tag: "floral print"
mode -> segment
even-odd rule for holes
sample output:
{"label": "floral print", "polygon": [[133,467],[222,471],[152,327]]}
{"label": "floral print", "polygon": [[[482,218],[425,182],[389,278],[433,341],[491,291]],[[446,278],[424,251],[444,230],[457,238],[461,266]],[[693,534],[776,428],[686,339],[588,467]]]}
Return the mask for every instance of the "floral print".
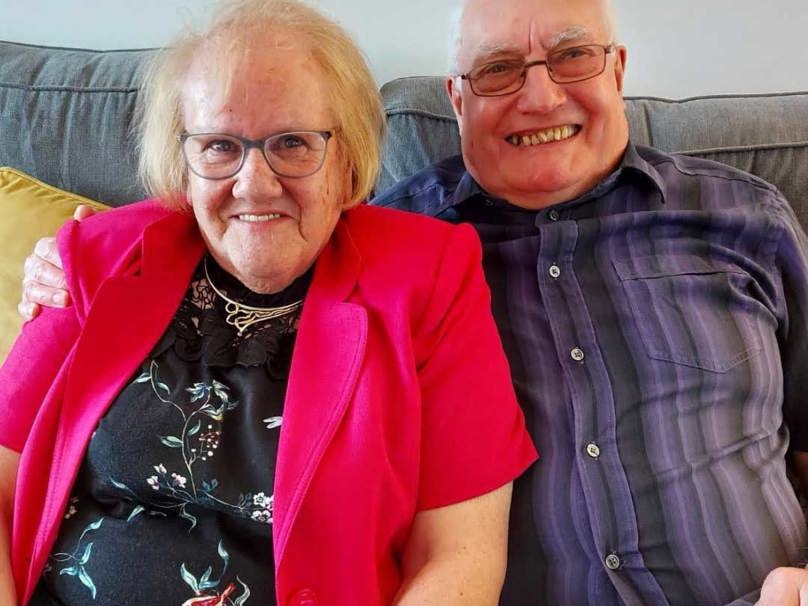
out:
{"label": "floral print", "polygon": [[[222,591],[217,592],[226,575],[228,565],[231,558],[220,540],[217,549],[218,554],[222,562],[222,570],[218,578],[212,578],[213,567],[209,566],[198,578],[190,572],[184,563],[180,566],[180,573],[183,580],[194,591],[195,596],[185,601],[182,606],[240,606],[246,602],[251,594],[249,587],[236,576],[235,582],[229,582]],[[242,590],[238,597],[232,597],[238,584]]]}
{"label": "floral print", "polygon": [[[274,605],[274,559],[272,551],[273,496],[271,490],[297,313],[239,335],[225,323],[221,305],[198,270],[172,323],[137,372],[112,403],[92,435],[85,460],[64,513],[64,521],[31,606],[51,604],[55,598],[70,604],[159,603],[174,606],[248,606],[253,602]],[[240,298],[236,284],[228,285],[224,275],[221,281],[230,295]],[[122,571],[130,582],[121,583]]]}
{"label": "floral print", "polygon": [[[104,518],[100,518],[87,526],[81,534],[74,549],[71,553],[60,552],[51,554],[42,573],[46,576],[56,571],[59,575],[65,575],[77,578],[83,586],[88,589],[94,601],[97,595],[97,588],[86,568],[92,556],[94,542],[90,541],[85,544],[84,540],[89,533],[98,530],[102,525]],[[75,505],[78,500],[71,499],[70,507],[75,515],[77,509]]]}
{"label": "floral print", "polygon": [[217,496],[218,478],[202,479],[197,476],[194,466],[198,461],[206,461],[214,457],[219,446],[221,437],[221,424],[225,415],[239,406],[239,402],[231,399],[229,387],[219,381],[197,382],[183,390],[189,395],[187,403],[181,404],[171,399],[172,389],[159,378],[159,363],[153,359],[149,364],[148,369],[134,380],[133,384],[148,383],[159,401],[172,407],[177,411],[181,424],[173,434],[158,436],[162,446],[180,451],[183,468],[181,472],[171,471],[161,462],[153,466],[153,473],[144,480],[153,491],[166,495],[167,499],[153,502],[156,507],[176,509],[181,517],[189,522],[189,532],[197,525],[197,518],[187,507],[192,504],[215,505],[229,509],[234,514],[264,524],[272,524],[272,497],[267,498],[263,492],[257,494],[247,493],[240,494],[237,502],[233,503]]}

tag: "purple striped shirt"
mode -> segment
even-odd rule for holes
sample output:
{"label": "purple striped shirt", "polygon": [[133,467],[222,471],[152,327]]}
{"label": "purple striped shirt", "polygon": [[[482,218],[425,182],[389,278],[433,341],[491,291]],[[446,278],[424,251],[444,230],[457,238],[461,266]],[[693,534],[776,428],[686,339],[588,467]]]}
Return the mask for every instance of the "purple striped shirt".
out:
{"label": "purple striped shirt", "polygon": [[510,534],[508,573],[501,603],[508,606],[611,604],[751,605],[766,574],[774,567],[803,560],[808,541],[804,517],[786,474],[785,455],[789,446],[808,451],[808,407],[802,406],[800,389],[808,389],[808,242],[783,196],[770,184],[726,166],[629,144],[620,168],[592,191],[575,200],[538,211],[525,211],[489,196],[474,182],[458,156],[426,169],[376,198],[375,203],[475,225],[483,243],[485,271],[492,291],[493,309],[511,363],[513,380],[541,458],[515,485]]}

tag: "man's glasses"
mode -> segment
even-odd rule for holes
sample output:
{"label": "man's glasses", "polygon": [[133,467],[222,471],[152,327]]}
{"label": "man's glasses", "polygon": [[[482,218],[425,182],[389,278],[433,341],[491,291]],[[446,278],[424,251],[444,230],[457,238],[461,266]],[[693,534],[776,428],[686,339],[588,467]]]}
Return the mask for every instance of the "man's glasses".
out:
{"label": "man's glasses", "polygon": [[214,133],[185,133],[178,136],[187,165],[191,171],[202,178],[214,180],[230,178],[239,172],[244,163],[247,152],[252,148],[260,149],[266,161],[275,174],[283,177],[298,178],[308,176],[318,171],[322,167],[327,149],[327,142],[333,135],[333,131],[296,131],[277,134],[262,139],[252,140],[233,135]]}
{"label": "man's glasses", "polygon": [[546,59],[527,62],[521,59],[504,59],[490,62],[479,66],[459,76],[463,79],[468,80],[473,93],[479,96],[499,96],[511,94],[521,89],[526,81],[526,70],[533,66],[546,65],[549,77],[555,82],[561,84],[583,81],[600,75],[605,69],[606,55],[614,51],[614,44],[604,45],[591,44],[561,49],[548,54]]}

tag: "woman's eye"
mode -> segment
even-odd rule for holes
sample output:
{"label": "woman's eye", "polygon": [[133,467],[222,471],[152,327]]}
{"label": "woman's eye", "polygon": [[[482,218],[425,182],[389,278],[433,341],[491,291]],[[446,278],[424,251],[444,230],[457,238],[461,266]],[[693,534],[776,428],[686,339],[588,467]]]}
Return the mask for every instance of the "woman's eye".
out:
{"label": "woman's eye", "polygon": [[238,151],[238,145],[232,141],[228,140],[214,140],[205,145],[205,151],[221,153],[230,153]]}
{"label": "woman's eye", "polygon": [[305,146],[305,142],[298,136],[294,135],[286,135],[280,139],[279,143],[280,147],[288,149],[303,146]]}

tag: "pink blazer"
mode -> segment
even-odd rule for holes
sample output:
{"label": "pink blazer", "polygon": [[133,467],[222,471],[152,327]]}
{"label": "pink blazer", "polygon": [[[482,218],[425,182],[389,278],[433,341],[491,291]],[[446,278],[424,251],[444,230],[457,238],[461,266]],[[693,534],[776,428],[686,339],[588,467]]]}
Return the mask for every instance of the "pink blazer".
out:
{"label": "pink blazer", "polygon": [[[363,206],[345,213],[318,261],[304,307],[293,357],[276,469],[273,536],[278,604],[374,605],[390,603],[401,582],[398,559],[417,511],[455,503],[491,491],[519,475],[536,457],[510,384],[509,371],[490,312],[489,294],[480,268],[480,247],[473,230],[401,212]],[[153,200],[110,211],[62,229],[58,239],[74,304],[66,310],[48,310],[25,326],[0,374],[0,443],[21,453],[12,532],[12,561],[19,598],[24,605],[32,594],[57,534],[69,495],[92,432],[112,401],[156,343],[174,315],[205,248],[192,216],[166,210]]]}

